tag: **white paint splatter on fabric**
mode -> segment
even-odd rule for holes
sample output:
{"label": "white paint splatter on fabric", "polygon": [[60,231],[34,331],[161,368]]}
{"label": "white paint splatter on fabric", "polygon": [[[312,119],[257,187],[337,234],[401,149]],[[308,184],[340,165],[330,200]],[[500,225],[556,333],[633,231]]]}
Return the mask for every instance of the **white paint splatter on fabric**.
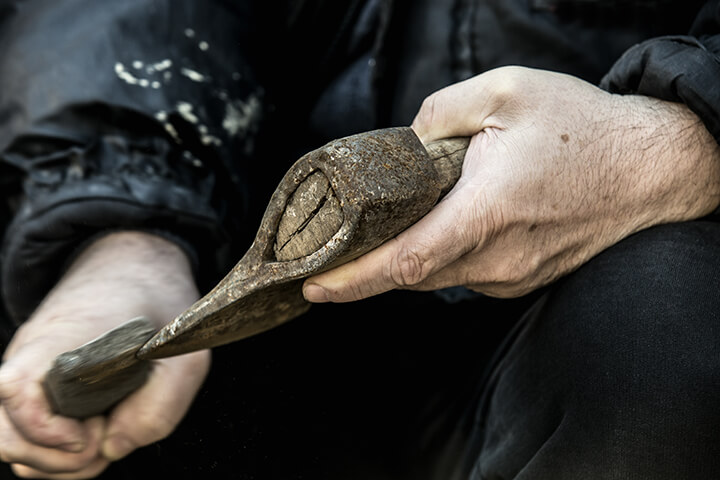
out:
{"label": "white paint splatter on fabric", "polygon": [[194,70],[187,68],[182,68],[181,70],[181,74],[185,76],[191,80],[197,82],[203,82],[207,80],[206,76]]}
{"label": "white paint splatter on fabric", "polygon": [[[123,63],[117,62],[114,67],[114,70],[117,76],[126,83],[144,88],[152,87],[154,89],[159,89],[163,85],[158,81],[145,78],[140,78],[134,75],[127,69]],[[141,70],[145,67],[145,72],[151,75],[157,72],[168,69],[172,66],[172,60],[166,59],[154,64],[150,64],[146,66],[144,62],[138,60],[132,61],[132,69]],[[166,81],[169,81],[171,77],[169,70],[163,74]]]}
{"label": "white paint splatter on fabric", "polygon": [[225,116],[222,123],[223,127],[231,137],[237,135],[238,133],[247,129],[258,113],[260,109],[260,102],[257,96],[251,94],[246,103],[238,100],[233,103],[227,103]]}
{"label": "white paint splatter on fabric", "polygon": [[177,143],[182,143],[180,139],[179,135],[177,131],[172,124],[168,123],[164,123],[163,125],[165,129],[173,138]]}
{"label": "white paint splatter on fabric", "polygon": [[177,110],[180,115],[187,121],[194,124],[198,123],[199,119],[193,112],[193,107],[190,103],[186,102],[177,102]]}
{"label": "white paint splatter on fabric", "polygon": [[115,72],[118,77],[119,78],[129,84],[134,85],[138,85],[138,79],[127,71],[122,63],[117,62],[114,67]]}
{"label": "white paint splatter on fabric", "polygon": [[165,59],[152,65],[153,69],[156,71],[162,71],[167,69],[171,67],[173,64],[172,60],[168,59]]}
{"label": "white paint splatter on fabric", "polygon": [[220,146],[222,145],[222,141],[218,138],[212,135],[203,135],[201,138],[201,142],[205,145],[209,145],[214,144],[212,145]]}

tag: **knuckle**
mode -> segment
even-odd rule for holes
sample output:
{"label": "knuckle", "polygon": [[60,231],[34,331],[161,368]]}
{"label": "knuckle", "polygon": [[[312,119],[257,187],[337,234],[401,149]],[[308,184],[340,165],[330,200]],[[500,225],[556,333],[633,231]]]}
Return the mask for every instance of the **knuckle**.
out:
{"label": "knuckle", "polygon": [[44,445],[52,445],[60,443],[62,434],[51,427],[49,420],[48,412],[43,411],[39,408],[28,407],[23,410],[22,415],[18,415],[17,422],[18,427],[31,441]]}
{"label": "knuckle", "polygon": [[505,266],[502,277],[503,283],[509,287],[515,288],[525,283],[527,280],[529,273],[528,265],[521,261],[510,261]]}
{"label": "knuckle", "polygon": [[9,446],[4,444],[4,441],[0,446],[0,461],[4,462],[5,463],[12,463],[15,459],[15,457],[9,447]]}
{"label": "knuckle", "polygon": [[16,395],[27,378],[27,373],[22,371],[23,370],[12,365],[7,364],[0,369],[0,400],[6,402],[12,397]]}
{"label": "knuckle", "polygon": [[138,419],[140,428],[139,434],[142,438],[138,444],[142,446],[164,439],[172,433],[177,423],[173,421],[166,415],[159,414],[153,415],[147,414],[142,416]]}
{"label": "knuckle", "polygon": [[34,472],[29,468],[23,465],[16,463],[12,463],[11,468],[16,477],[23,478],[31,478],[35,477]]}
{"label": "knuckle", "polygon": [[356,283],[352,282],[347,287],[347,293],[344,298],[352,301],[359,300],[370,296],[370,289],[366,287],[364,283]]}
{"label": "knuckle", "polygon": [[515,96],[518,92],[522,90],[522,85],[526,77],[526,72],[524,68],[513,66],[508,66],[497,69],[491,73],[498,77],[493,84],[497,95],[504,96],[508,98]]}
{"label": "knuckle", "polygon": [[439,100],[442,91],[438,92],[435,92],[424,99],[418,112],[413,122],[413,126],[418,130],[423,131],[429,131],[437,120],[440,101]]}
{"label": "knuckle", "polygon": [[24,428],[29,431],[34,432],[44,431],[47,425],[47,419],[45,415],[39,410],[35,408],[30,408],[25,410],[24,414],[22,419]]}
{"label": "knuckle", "polygon": [[506,257],[503,257],[491,263],[487,267],[485,273],[485,283],[488,283],[493,292],[494,297],[496,292],[506,289],[513,285],[521,283],[524,277],[522,270],[515,261]]}
{"label": "knuckle", "polygon": [[429,269],[428,263],[413,247],[403,246],[390,264],[388,272],[391,281],[395,284],[401,287],[406,287],[416,285],[423,281],[427,276]]}

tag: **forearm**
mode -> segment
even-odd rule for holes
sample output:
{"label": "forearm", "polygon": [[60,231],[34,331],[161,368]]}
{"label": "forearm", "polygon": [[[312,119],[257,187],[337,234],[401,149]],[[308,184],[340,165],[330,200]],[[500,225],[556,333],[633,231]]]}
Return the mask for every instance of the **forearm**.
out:
{"label": "forearm", "polygon": [[27,322],[21,326],[6,352],[6,356],[13,355],[14,345],[26,343],[44,334],[45,328],[37,329],[35,324],[47,325],[61,323],[73,328],[78,325],[84,325],[88,335],[88,340],[109,330],[115,326],[137,316],[146,316],[159,328],[176,316],[199,296],[192,275],[187,257],[179,247],[165,239],[148,233],[127,231],[108,234],[92,243],[76,257],[67,271],[46,297]]}
{"label": "forearm", "polygon": [[[108,310],[126,308],[126,302],[114,295],[117,287],[122,286],[127,294],[133,294],[143,302],[135,306],[137,315],[147,315],[160,326],[184,309],[183,305],[168,305],[154,295],[161,291],[168,295],[190,298],[197,298],[198,292],[193,278],[189,259],[181,248],[175,244],[161,237],[143,232],[128,231],[108,234],[92,243],[80,253],[44,303],[53,300],[55,291],[61,289],[64,295],[74,291],[82,292],[90,281],[97,282],[96,290],[107,299]],[[94,315],[98,312],[87,312]]]}
{"label": "forearm", "polygon": [[[616,126],[609,130],[614,133],[614,140],[605,151],[597,154],[612,156],[611,165],[616,165],[615,176],[611,168],[606,175],[606,194],[623,201],[616,204],[616,210],[612,215],[620,215],[634,224],[634,231],[656,224],[693,219],[710,213],[720,205],[720,148],[699,117],[683,104],[637,95],[622,96],[613,95],[615,101],[619,103],[618,116],[610,119]],[[630,196],[621,195],[625,192],[631,192]]]}

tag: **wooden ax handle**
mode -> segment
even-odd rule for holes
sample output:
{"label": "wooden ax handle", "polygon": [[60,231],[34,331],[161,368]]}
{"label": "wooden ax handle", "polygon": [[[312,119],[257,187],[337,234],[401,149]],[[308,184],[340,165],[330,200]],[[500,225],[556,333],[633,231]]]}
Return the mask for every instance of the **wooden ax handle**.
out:
{"label": "wooden ax handle", "polygon": [[151,361],[137,359],[134,354],[157,331],[146,317],[140,317],[129,321],[76,349],[58,355],[44,380],[44,389],[54,412],[66,416],[76,418],[85,418],[104,413],[128,395],[144,384],[150,372]]}
{"label": "wooden ax handle", "polygon": [[438,173],[442,187],[441,189],[440,198],[447,194],[457,182],[462,172],[463,162],[469,146],[470,137],[453,137],[428,143],[425,147]]}

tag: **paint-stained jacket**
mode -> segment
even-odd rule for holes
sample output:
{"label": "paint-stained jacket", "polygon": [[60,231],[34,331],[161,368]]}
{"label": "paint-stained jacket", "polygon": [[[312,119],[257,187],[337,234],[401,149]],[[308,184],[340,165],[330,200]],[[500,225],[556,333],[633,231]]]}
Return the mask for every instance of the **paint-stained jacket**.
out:
{"label": "paint-stained jacket", "polygon": [[373,128],[408,123],[427,93],[499,65],[517,64],[568,72],[618,93],[637,93],[688,103],[718,140],[720,133],[720,1],[648,0],[289,0],[273,2],[218,0],[105,0],[0,0],[0,226],[4,236],[0,258],[0,285],[4,306],[17,323],[27,318],[81,246],[99,235],[123,228],[156,232],[179,243],[193,259],[198,280],[205,289],[237,259],[254,233],[263,206],[279,177],[299,154],[331,138]]}

